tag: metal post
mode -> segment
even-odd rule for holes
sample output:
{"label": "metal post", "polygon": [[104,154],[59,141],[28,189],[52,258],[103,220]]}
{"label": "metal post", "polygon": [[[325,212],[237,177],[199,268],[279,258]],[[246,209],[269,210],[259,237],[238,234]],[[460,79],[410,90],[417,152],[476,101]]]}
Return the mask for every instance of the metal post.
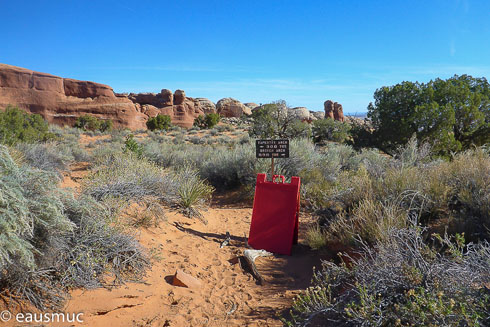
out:
{"label": "metal post", "polygon": [[271,177],[273,183],[274,180],[274,176],[273,178],[274,174],[274,157],[272,157],[271,160]]}

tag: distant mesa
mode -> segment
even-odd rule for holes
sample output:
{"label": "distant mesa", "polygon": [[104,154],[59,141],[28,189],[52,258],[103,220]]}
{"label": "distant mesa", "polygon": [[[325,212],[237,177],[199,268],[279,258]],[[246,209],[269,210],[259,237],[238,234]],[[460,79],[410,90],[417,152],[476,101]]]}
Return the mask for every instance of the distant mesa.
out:
{"label": "distant mesa", "polygon": [[331,100],[324,101],[325,118],[331,118],[338,121],[344,122],[344,117],[343,112],[342,105],[338,103]]}

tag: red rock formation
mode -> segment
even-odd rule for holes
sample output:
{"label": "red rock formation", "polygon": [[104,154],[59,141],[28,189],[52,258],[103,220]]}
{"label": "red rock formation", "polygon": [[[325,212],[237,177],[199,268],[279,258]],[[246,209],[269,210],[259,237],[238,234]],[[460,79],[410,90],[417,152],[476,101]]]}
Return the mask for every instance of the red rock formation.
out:
{"label": "red rock formation", "polygon": [[184,90],[176,90],[174,94],[170,90],[164,89],[158,94],[154,93],[141,93],[137,94],[131,93],[128,97],[139,109],[142,112],[152,118],[158,114],[170,115],[172,123],[187,128],[192,127],[195,118],[206,113],[209,113],[209,108],[206,107],[205,103],[210,101],[203,98],[193,99],[195,98],[186,97]]}
{"label": "red rock formation", "polygon": [[343,110],[342,105],[336,102],[330,101],[332,100],[328,100],[324,102],[325,118],[330,118],[343,122],[344,120]]}
{"label": "red rock formation", "polygon": [[243,104],[239,101],[235,99],[231,98],[225,98],[218,101],[216,105],[216,109],[219,114],[224,117],[240,117],[243,115],[251,115],[252,113],[251,109]]}
{"label": "red rock formation", "polygon": [[145,129],[147,119],[160,113],[170,115],[172,123],[185,127],[191,127],[196,117],[203,114],[205,109],[201,106],[202,100],[198,101],[192,98],[187,98],[184,91],[178,90],[174,94],[169,90],[164,89],[158,94],[150,93],[128,94],[115,94],[110,86],[91,82],[63,78],[18,67],[0,64],[0,110],[10,104],[30,112],[41,114],[48,122],[63,125],[73,125],[79,116],[87,114],[95,116],[101,119],[111,119],[116,127],[126,127],[132,129]]}
{"label": "red rock formation", "polygon": [[111,88],[106,85],[90,82],[72,80],[9,65],[0,64],[0,108],[4,108],[10,104],[30,112],[41,114],[48,122],[63,125],[73,125],[78,117],[85,114],[93,115],[101,119],[112,119],[115,125],[135,129],[145,127],[147,116],[137,111],[133,103],[124,97],[116,97]]}

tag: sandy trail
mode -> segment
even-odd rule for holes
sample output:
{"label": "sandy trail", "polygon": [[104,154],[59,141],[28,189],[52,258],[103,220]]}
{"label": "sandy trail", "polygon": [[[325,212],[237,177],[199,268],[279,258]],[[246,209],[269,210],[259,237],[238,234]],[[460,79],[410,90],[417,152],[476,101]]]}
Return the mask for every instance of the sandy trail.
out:
{"label": "sandy trail", "polygon": [[[259,286],[250,275],[243,273],[238,264],[231,264],[229,260],[242,253],[246,246],[246,241],[251,215],[251,208],[212,208],[203,214],[208,221],[207,225],[174,212],[168,213],[168,222],[162,222],[158,227],[139,230],[139,241],[152,255],[152,267],[142,283],[128,283],[116,289],[76,290],[71,293],[71,299],[66,305],[65,312],[84,312],[84,326],[282,326],[277,314],[289,306],[294,295],[298,290],[306,287],[311,279],[312,266],[319,263],[317,257],[300,245],[295,246],[293,255],[257,259],[257,266],[266,281],[265,285]],[[177,268],[203,281],[202,289],[190,289],[171,285],[171,279]],[[220,244],[224,239],[227,230],[232,236],[230,245],[220,249]]]}
{"label": "sandy trail", "polygon": [[[121,326],[283,326],[278,315],[290,306],[295,295],[309,285],[312,275],[312,267],[320,264],[319,255],[305,246],[302,238],[305,224],[311,218],[300,215],[299,244],[294,246],[292,256],[277,255],[272,257],[261,257],[256,260],[258,270],[265,279],[265,285],[258,285],[252,276],[243,272],[239,265],[230,263],[230,259],[242,254],[247,247],[247,240],[252,212],[251,204],[236,203],[232,193],[227,196],[216,196],[211,208],[203,212],[208,225],[197,219],[190,219],[177,212],[166,210],[167,220],[154,227],[137,229],[137,237],[152,259],[152,266],[140,282],[130,282],[112,289],[101,288],[92,290],[79,289],[72,291],[63,311],[67,313],[83,313],[84,323],[69,326],[90,326],[96,327]],[[201,289],[192,289],[170,285],[176,269],[180,269],[202,281]],[[79,181],[87,174],[88,164],[81,163],[71,166],[71,172],[66,174],[62,186],[79,190]],[[231,235],[231,243],[220,249],[220,243],[224,240],[227,230]]]}

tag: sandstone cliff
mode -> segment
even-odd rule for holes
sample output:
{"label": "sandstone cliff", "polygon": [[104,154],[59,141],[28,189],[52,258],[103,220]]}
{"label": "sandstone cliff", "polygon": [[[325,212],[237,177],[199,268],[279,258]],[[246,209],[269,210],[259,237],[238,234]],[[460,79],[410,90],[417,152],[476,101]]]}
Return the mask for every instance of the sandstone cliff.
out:
{"label": "sandstone cliff", "polygon": [[78,116],[87,114],[95,116],[101,119],[111,119],[116,127],[126,127],[132,129],[141,129],[146,128],[146,120],[160,113],[170,115],[173,123],[185,127],[191,127],[195,117],[212,111],[212,102],[204,98],[197,99],[187,98],[182,90],[177,90],[173,95],[171,91],[163,89],[159,94],[145,93],[127,95],[123,94],[115,94],[110,86],[92,82],[63,78],[22,68],[4,64],[0,64],[0,110],[10,104],[30,112],[42,115],[48,122],[63,125],[73,125]]}

